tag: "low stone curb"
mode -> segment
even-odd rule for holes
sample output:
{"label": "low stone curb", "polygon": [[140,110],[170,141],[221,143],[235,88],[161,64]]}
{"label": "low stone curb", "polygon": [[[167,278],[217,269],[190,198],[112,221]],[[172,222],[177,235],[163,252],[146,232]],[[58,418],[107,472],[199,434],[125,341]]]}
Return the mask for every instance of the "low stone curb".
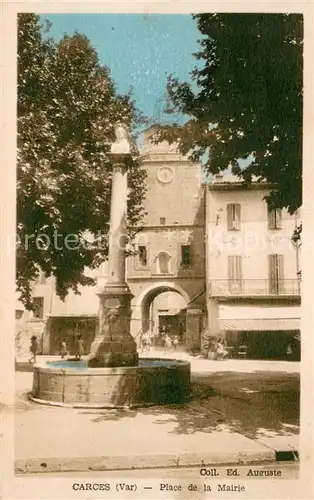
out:
{"label": "low stone curb", "polygon": [[[123,405],[109,404],[106,405],[102,404],[96,404],[72,403],[74,404],[67,403],[57,402],[45,400],[38,398],[33,397],[32,393],[30,392],[26,394],[26,395],[29,400],[42,405],[53,407],[69,408],[76,409],[84,409],[97,410],[106,409],[110,410],[114,409],[119,410],[130,410],[146,408],[155,407],[157,403],[153,402],[150,402],[138,404]],[[192,400],[193,395],[188,395],[186,399],[188,403],[188,401]]]}
{"label": "low stone curb", "polygon": [[16,460],[15,465],[15,474],[50,472],[77,472],[100,471],[162,468],[198,467],[230,464],[235,465],[239,465],[267,463],[276,461],[276,452],[265,446],[264,449],[255,452],[247,453],[235,452],[223,453],[184,453],[177,455],[173,454],[165,455],[149,455],[88,457],[47,458],[21,459]]}

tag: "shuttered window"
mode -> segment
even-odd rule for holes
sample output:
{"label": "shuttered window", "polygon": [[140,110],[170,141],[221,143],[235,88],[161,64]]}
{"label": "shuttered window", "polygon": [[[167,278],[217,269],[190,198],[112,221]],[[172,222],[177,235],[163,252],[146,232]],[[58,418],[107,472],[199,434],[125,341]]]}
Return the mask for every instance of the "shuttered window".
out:
{"label": "shuttered window", "polygon": [[228,272],[229,292],[232,293],[237,293],[242,291],[242,256],[229,256],[228,259]]}
{"label": "shuttered window", "polygon": [[275,209],[273,210],[268,210],[268,229],[281,229],[282,227],[282,210],[280,209]]}
{"label": "shuttered window", "polygon": [[275,294],[277,295],[283,293],[284,289],[284,278],[283,255],[276,254],[268,255],[269,275],[269,290],[270,294]]}
{"label": "shuttered window", "polygon": [[239,230],[240,228],[241,209],[241,205],[239,204],[228,204],[227,207],[227,226],[228,230]]}

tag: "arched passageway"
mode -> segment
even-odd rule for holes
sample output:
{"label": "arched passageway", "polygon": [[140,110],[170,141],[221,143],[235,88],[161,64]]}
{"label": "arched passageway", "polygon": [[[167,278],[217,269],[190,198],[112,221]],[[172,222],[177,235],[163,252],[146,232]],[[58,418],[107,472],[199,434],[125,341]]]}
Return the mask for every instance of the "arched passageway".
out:
{"label": "arched passageway", "polygon": [[171,334],[178,334],[182,337],[185,330],[186,307],[189,302],[189,297],[185,290],[178,286],[170,283],[162,283],[151,286],[144,291],[139,298],[138,303],[141,313],[141,331],[144,333],[148,331],[157,336],[162,329],[166,330]]}

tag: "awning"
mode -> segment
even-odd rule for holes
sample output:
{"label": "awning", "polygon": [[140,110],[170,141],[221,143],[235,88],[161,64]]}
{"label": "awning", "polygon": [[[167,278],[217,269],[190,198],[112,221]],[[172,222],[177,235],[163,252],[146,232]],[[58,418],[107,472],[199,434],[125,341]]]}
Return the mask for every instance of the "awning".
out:
{"label": "awning", "polygon": [[267,319],[220,319],[220,330],[246,331],[269,331],[296,330],[300,330],[300,318],[269,318]]}
{"label": "awning", "polygon": [[46,317],[49,318],[55,318],[74,319],[81,319],[79,318],[86,319],[93,319],[98,317],[98,315],[96,314],[86,314],[82,313],[74,314],[76,313],[70,314],[60,314],[54,313],[56,314],[47,314]]}

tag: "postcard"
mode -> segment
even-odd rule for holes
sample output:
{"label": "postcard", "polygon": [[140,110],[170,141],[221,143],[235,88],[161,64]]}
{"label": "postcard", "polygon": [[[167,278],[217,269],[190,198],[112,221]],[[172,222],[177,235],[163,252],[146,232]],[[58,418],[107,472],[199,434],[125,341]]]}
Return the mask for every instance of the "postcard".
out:
{"label": "postcard", "polygon": [[304,499],[313,497],[313,307],[312,303],[313,249],[313,6],[306,3],[185,2],[3,2],[2,31],[1,280],[1,497],[5,499],[190,499],[259,498]]}

